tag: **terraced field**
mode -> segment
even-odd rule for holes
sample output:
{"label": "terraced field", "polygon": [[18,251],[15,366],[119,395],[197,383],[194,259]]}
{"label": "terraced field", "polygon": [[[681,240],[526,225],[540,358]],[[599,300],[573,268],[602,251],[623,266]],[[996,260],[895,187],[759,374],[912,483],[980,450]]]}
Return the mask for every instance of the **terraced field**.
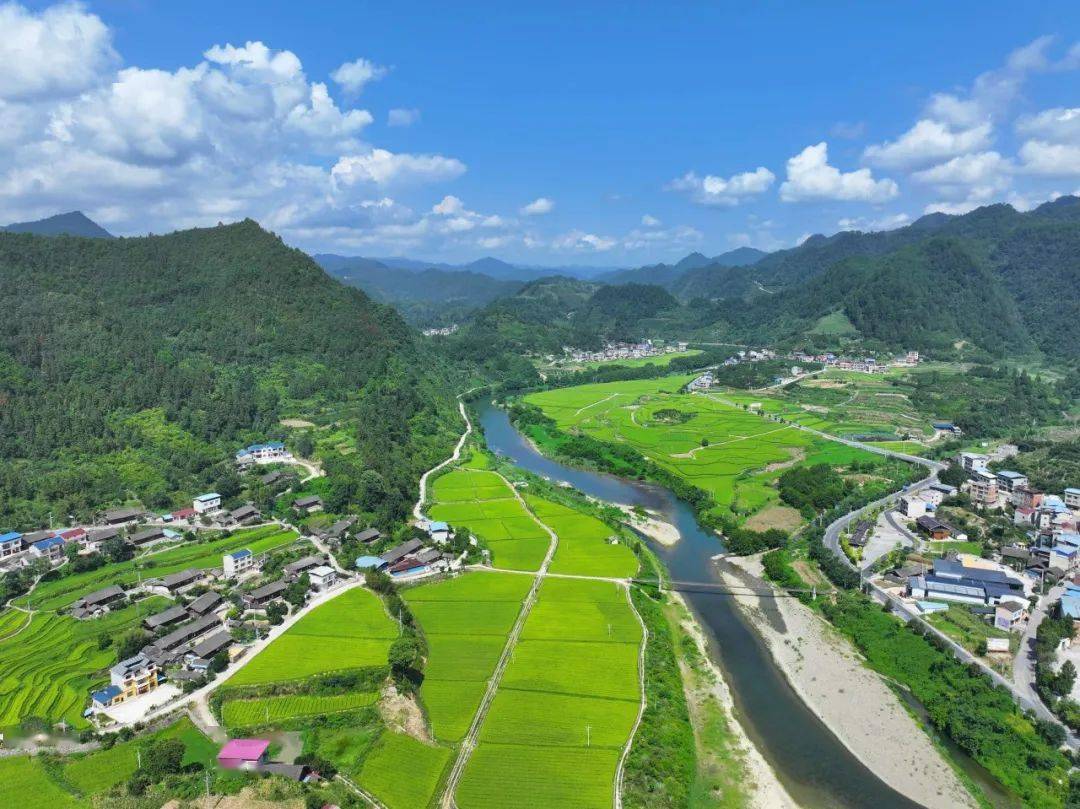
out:
{"label": "terraced field", "polygon": [[403,594],[428,639],[429,653],[420,693],[436,738],[445,742],[459,742],[467,731],[532,582],[531,577],[506,573],[472,573],[458,578],[411,588]]}
{"label": "terraced field", "polygon": [[298,718],[333,714],[373,705],[379,699],[376,692],[349,692],[329,695],[288,695],[258,699],[227,700],[222,707],[222,718],[227,728],[251,727]]}
{"label": "terraced field", "polygon": [[290,544],[298,538],[295,532],[268,526],[239,532],[230,536],[203,543],[187,543],[131,561],[106,565],[99,569],[40,583],[30,596],[18,599],[17,603],[24,606],[29,602],[35,610],[55,610],[67,607],[84,594],[114,584],[135,584],[138,574],[143,578],[158,577],[191,567],[206,569],[221,565],[221,557],[224,553],[249,547],[254,553],[261,553]]}
{"label": "terraced field", "polygon": [[110,645],[101,650],[98,641],[103,637],[110,640],[138,624],[142,617],[164,608],[169,603],[166,599],[154,597],[94,621],[83,622],[55,614],[34,614],[29,626],[19,634],[0,642],[0,728],[18,724],[24,718],[34,716],[53,722],[64,720],[78,728],[88,727],[82,712],[88,703],[90,690],[105,681],[104,670],[116,662],[116,649]]}
{"label": "terraced field", "polygon": [[[789,465],[822,463],[843,464],[855,459],[876,462],[876,456],[761,417],[739,405],[760,402],[778,410],[786,406],[762,395],[732,394],[689,395],[677,393],[689,378],[674,376],[660,379],[587,385],[532,394],[525,399],[543,410],[564,431],[578,430],[603,440],[629,445],[658,464],[712,494],[719,504],[746,516],[778,500],[772,483]],[[824,428],[834,425],[825,421],[811,425]],[[800,411],[809,422],[813,414]]]}
{"label": "terraced field", "polygon": [[491,807],[611,807],[613,799],[613,786],[621,750],[627,742],[639,710],[641,691],[637,662],[643,633],[622,586],[598,581],[546,578],[482,727],[477,748],[471,756],[455,796],[460,809],[487,809]]}
{"label": "terraced field", "polygon": [[364,588],[354,588],[319,606],[302,618],[286,632],[263,649],[254,659],[229,680],[229,684],[237,686],[296,680],[330,672],[386,665],[389,648],[398,631],[398,625],[387,615],[379,597]]}
{"label": "terraced field", "polygon": [[445,521],[453,526],[466,528],[485,541],[491,552],[494,565],[505,569],[535,571],[540,568],[551,539],[515,498],[512,490],[500,476],[490,471],[462,468],[452,471],[436,479],[432,488],[433,505],[428,509],[432,518]]}

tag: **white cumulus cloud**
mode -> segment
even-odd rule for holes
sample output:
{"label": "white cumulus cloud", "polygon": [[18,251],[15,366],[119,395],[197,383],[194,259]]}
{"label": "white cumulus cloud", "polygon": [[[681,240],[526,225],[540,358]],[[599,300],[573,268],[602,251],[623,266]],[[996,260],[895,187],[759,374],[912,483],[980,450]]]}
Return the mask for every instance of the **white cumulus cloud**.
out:
{"label": "white cumulus cloud", "polygon": [[914,126],[895,140],[867,147],[864,152],[864,159],[874,165],[890,168],[908,168],[928,164],[983,148],[990,143],[992,129],[990,123],[980,123],[965,129],[956,130],[944,123],[930,119],[918,120]]}
{"label": "white cumulus cloud", "polygon": [[454,179],[465,172],[466,166],[459,160],[438,155],[396,154],[384,149],[376,148],[364,154],[342,156],[332,168],[331,175],[337,185],[346,187],[366,183],[378,185]]}
{"label": "white cumulus cloud", "polygon": [[613,249],[618,243],[617,239],[586,232],[576,229],[555,237],[551,245],[556,250],[572,252],[603,252]]}
{"label": "white cumulus cloud", "polygon": [[759,167],[753,171],[739,173],[726,178],[709,174],[702,177],[691,171],[667,184],[667,190],[688,192],[694,201],[706,205],[737,205],[748,197],[760,194],[769,189],[775,180],[775,175],[765,167]]}
{"label": "white cumulus cloud", "polygon": [[540,197],[520,208],[520,214],[527,216],[534,216],[543,215],[551,212],[556,205],[552,199],[545,197]]}
{"label": "white cumulus cloud", "polygon": [[420,110],[415,108],[393,108],[389,110],[387,117],[387,125],[393,127],[407,127],[411,126],[420,120],[421,114]]}
{"label": "white cumulus cloud", "polygon": [[330,74],[332,79],[340,85],[343,89],[352,94],[359,94],[368,83],[382,79],[387,73],[388,69],[363,58],[359,58],[354,61],[342,64]]}
{"label": "white cumulus cloud", "polygon": [[845,173],[828,163],[827,142],[822,142],[808,147],[787,161],[787,178],[780,188],[780,198],[786,202],[813,200],[829,200],[883,202],[894,198],[900,193],[897,185],[891,178],[875,179],[867,168]]}

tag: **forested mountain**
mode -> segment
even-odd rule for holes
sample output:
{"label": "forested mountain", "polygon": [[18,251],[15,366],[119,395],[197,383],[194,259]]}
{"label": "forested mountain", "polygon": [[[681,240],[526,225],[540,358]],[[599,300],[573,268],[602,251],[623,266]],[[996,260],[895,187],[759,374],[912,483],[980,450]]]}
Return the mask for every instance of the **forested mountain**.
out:
{"label": "forested mountain", "polygon": [[684,278],[703,268],[726,268],[750,266],[767,256],[766,252],[748,247],[741,247],[710,258],[698,252],[691,253],[673,265],[659,264],[601,274],[597,279],[611,284],[634,283],[652,284],[662,286],[670,291],[678,289]]}
{"label": "forested mountain", "polygon": [[454,341],[452,350],[462,356],[487,357],[500,350],[516,353],[561,353],[563,345],[597,349],[605,340],[632,340],[644,338],[645,324],[665,311],[679,308],[678,302],[661,287],[640,284],[608,285],[562,277],[553,277],[532,282],[510,297],[499,299],[480,310]]}
{"label": "forested mountain", "polygon": [[145,238],[83,239],[0,233],[0,296],[7,323],[0,337],[0,457],[0,522],[15,513],[29,519],[45,501],[59,514],[81,512],[135,496],[151,507],[174,505],[192,486],[211,485],[239,442],[281,435],[280,416],[330,412],[354,442],[353,471],[371,470],[386,487],[388,508],[402,512],[420,473],[445,453],[455,428],[452,393],[441,370],[394,310],[332,280],[310,258],[248,220],[238,224]]}
{"label": "forested mountain", "polygon": [[431,268],[418,271],[389,267],[373,259],[352,258],[330,255],[316,255],[315,259],[334,277],[351,286],[359,288],[378,301],[392,304],[411,322],[421,327],[446,325],[459,321],[472,311],[500,297],[512,295],[522,287],[524,282],[511,280],[499,280],[479,272],[442,270]]}
{"label": "forested mountain", "polygon": [[543,266],[511,263],[492,257],[485,257],[470,262],[458,264],[414,259],[402,256],[379,258],[350,257],[333,254],[315,254],[315,260],[328,269],[355,262],[363,262],[416,272],[432,269],[454,272],[470,272],[483,274],[498,280],[530,281],[559,275],[583,279],[597,279],[601,276],[616,271],[620,268],[584,265]]}
{"label": "forested mountain", "polygon": [[56,215],[40,220],[10,224],[5,227],[0,227],[0,231],[16,233],[28,233],[47,236],[66,235],[94,238],[113,238],[111,234],[87,217],[80,210]]}

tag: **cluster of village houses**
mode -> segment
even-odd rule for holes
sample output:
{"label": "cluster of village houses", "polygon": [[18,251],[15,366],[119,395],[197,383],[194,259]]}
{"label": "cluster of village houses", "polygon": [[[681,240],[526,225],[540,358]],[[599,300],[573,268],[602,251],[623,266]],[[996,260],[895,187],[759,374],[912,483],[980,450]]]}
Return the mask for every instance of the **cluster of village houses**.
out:
{"label": "cluster of village houses", "polygon": [[920,361],[920,355],[918,351],[908,351],[902,354],[883,361],[873,357],[856,358],[841,356],[831,353],[813,355],[803,352],[797,352],[791,356],[797,361],[806,363],[815,362],[826,366],[840,369],[866,373],[882,373],[892,368],[908,368],[917,366]]}
{"label": "cluster of village houses", "polygon": [[[949,603],[965,604],[987,617],[995,628],[1019,632],[1027,622],[1030,600],[1043,583],[1067,580],[1067,592],[1061,603],[1064,613],[1080,621],[1080,541],[1080,488],[1067,488],[1059,495],[1040,492],[1033,488],[1024,474],[1012,470],[990,471],[991,455],[963,452],[955,459],[969,477],[960,487],[976,510],[998,510],[1006,514],[1011,512],[1013,523],[1025,531],[1028,543],[1004,546],[993,560],[967,553],[951,554],[933,560],[932,565],[908,563],[886,575],[886,581],[903,587],[906,595],[924,614],[946,610]],[[931,548],[934,542],[967,540],[967,536],[936,515],[943,500],[959,493],[955,487],[938,482],[900,498],[896,511],[910,520]],[[865,521],[857,526],[849,542],[854,546],[864,545],[873,525]],[[1007,639],[989,638],[988,652],[1009,652]]]}
{"label": "cluster of village houses", "polygon": [[[618,342],[608,342],[600,351],[587,351],[564,347],[564,356],[561,362],[574,363],[647,358],[672,353],[685,352],[689,346],[687,342],[668,342],[657,340],[646,339],[639,343]],[[555,361],[555,357],[548,357],[548,361]]]}
{"label": "cluster of village houses", "polygon": [[[248,621],[264,626],[268,607],[277,603],[288,609],[283,596],[305,575],[308,582],[307,599],[332,589],[353,575],[339,568],[325,552],[305,556],[274,570],[267,568],[268,557],[243,548],[222,555],[220,566],[210,569],[191,568],[157,577],[139,578],[125,586],[116,584],[82,595],[66,609],[77,620],[92,620],[150,595],[172,598],[172,606],[142,619],[143,628],[150,633],[143,649],[109,669],[109,684],[92,691],[86,715],[110,714],[118,706],[157,691],[163,684],[173,686],[165,701],[178,693],[177,685],[205,680],[213,659],[225,652],[230,664],[244,654],[248,646],[235,641],[233,631]],[[43,558],[55,567],[66,563],[70,546],[82,555],[97,552],[107,540],[119,540],[152,559],[156,544],[167,550],[183,539],[181,531],[192,528],[235,528],[264,522],[261,513],[250,504],[231,510],[222,509],[222,496],[212,492],[195,497],[190,506],[165,514],[152,514],[138,507],[112,508],[101,513],[93,525],[24,533],[12,531],[0,535],[0,574]],[[445,522],[432,521],[417,526],[426,534],[377,553],[365,554],[354,560],[360,574],[377,570],[406,581],[459,567],[461,561],[445,550],[453,534]],[[348,516],[307,532],[318,547],[337,548],[346,537],[369,547],[383,547],[382,534],[373,527],[361,528],[356,516]],[[248,446],[235,455],[238,465],[246,469],[291,458],[281,442]],[[321,511],[324,505],[317,495],[295,498],[291,508],[301,517]],[[281,481],[286,473],[278,468],[259,477],[267,486]],[[153,699],[145,701],[146,711],[158,703]]]}

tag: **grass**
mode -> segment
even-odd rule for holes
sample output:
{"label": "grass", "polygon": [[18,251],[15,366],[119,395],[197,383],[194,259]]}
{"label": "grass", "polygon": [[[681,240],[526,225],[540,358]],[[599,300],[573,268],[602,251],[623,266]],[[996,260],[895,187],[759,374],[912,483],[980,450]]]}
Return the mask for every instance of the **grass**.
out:
{"label": "grass", "polygon": [[142,578],[158,577],[192,567],[206,569],[221,566],[221,558],[224,553],[248,547],[256,554],[293,543],[298,538],[295,532],[270,526],[236,532],[231,536],[204,542],[184,543],[159,552],[125,562],[109,564],[96,570],[41,582],[30,595],[21,597],[17,603],[23,607],[29,602],[35,610],[55,610],[70,606],[77,599],[90,592],[114,584],[134,584],[140,574]]}
{"label": "grass", "polygon": [[236,686],[296,680],[324,673],[386,665],[389,648],[398,631],[397,625],[386,613],[378,596],[364,588],[354,588],[319,606],[302,618],[281,636],[264,648],[254,659],[229,680],[229,684]]}
{"label": "grass", "polygon": [[559,536],[559,543],[550,568],[551,573],[559,573],[624,578],[634,576],[640,566],[634,552],[625,544],[609,544],[607,540],[614,533],[611,528],[598,519],[565,506],[532,496],[526,496],[526,501],[535,514]]}
{"label": "grass", "polygon": [[370,791],[390,809],[422,809],[432,803],[451,755],[450,748],[426,745],[408,736],[386,731],[366,758],[357,778],[361,786]]}
{"label": "grass", "polygon": [[925,619],[971,652],[976,653],[980,644],[989,638],[1010,638],[1012,648],[1018,646],[1018,637],[1011,633],[993,627],[982,617],[973,613],[971,609],[962,605],[950,604],[947,611],[929,614]]}
{"label": "grass", "polygon": [[225,724],[228,728],[257,726],[297,718],[332,714],[369,706],[376,702],[379,694],[372,692],[350,692],[330,695],[289,695],[259,699],[234,700],[225,702],[222,707],[222,716]]}
{"label": "grass", "polygon": [[[759,403],[760,409],[818,429],[863,432],[870,429],[870,424],[842,424],[765,394],[734,391],[696,396],[678,393],[689,377],[675,376],[656,379],[585,385],[535,393],[526,397],[526,401],[542,409],[565,432],[580,431],[598,439],[631,447],[655,463],[711,494],[721,507],[744,517],[779,501],[774,484],[786,465],[823,463],[844,464],[853,460],[876,461],[878,457],[763,417],[745,408]],[[662,411],[677,410],[685,416],[675,423]],[[533,435],[542,444],[544,436]]]}
{"label": "grass", "polygon": [[15,725],[27,717],[39,717],[53,723],[64,720],[78,729],[89,726],[81,713],[88,703],[90,690],[104,681],[106,669],[117,661],[114,646],[99,647],[99,641],[104,638],[110,641],[138,625],[142,617],[164,608],[168,603],[164,598],[153,597],[93,621],[78,621],[67,616],[40,613],[33,616],[26,630],[0,643],[0,728]]}
{"label": "grass", "polygon": [[501,654],[508,635],[520,611],[521,603],[532,583],[531,577],[512,574],[472,573],[452,579],[408,589],[403,594],[427,639],[429,650],[424,679],[420,693],[436,738],[445,741],[458,741],[463,737],[482,698],[487,683]]}

